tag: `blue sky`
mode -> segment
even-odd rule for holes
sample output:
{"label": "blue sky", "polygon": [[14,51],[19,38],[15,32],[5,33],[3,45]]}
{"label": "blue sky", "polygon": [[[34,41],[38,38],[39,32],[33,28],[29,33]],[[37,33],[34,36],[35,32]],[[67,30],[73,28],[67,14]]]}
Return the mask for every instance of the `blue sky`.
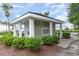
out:
{"label": "blue sky", "polygon": [[[69,21],[67,20],[68,18],[67,19],[68,13],[68,9],[67,9],[69,6],[69,4],[65,3],[51,3],[53,4],[49,3],[34,3],[36,4],[32,3],[21,3],[17,4],[10,4],[14,7],[13,8],[10,13],[11,13],[10,17],[8,18],[11,20],[13,20],[18,17],[25,13],[29,12],[30,11],[35,12],[39,13],[37,12],[42,13],[46,11],[49,11],[50,12],[49,16],[54,18],[59,19],[63,21]],[[3,10],[2,10],[0,6],[0,20],[5,20],[5,18]],[[0,3],[0,5],[1,5],[1,4]],[[65,25],[64,24],[64,26],[65,26]]]}

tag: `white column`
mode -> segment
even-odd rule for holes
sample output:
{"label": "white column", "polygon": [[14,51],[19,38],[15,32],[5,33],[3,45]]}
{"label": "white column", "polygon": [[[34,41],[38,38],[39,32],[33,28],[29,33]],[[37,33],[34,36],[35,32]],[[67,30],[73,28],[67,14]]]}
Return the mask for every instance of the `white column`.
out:
{"label": "white column", "polygon": [[29,21],[29,37],[34,37],[35,33],[34,30],[34,20],[30,18]]}
{"label": "white column", "polygon": [[48,23],[50,24],[50,35],[54,34],[53,33],[53,25],[52,27],[53,23],[52,22]]}
{"label": "white column", "polygon": [[25,23],[24,26],[24,36],[27,37],[27,28]]}
{"label": "white column", "polygon": [[21,27],[22,25],[20,21],[19,24],[19,37],[22,37],[22,31]]}
{"label": "white column", "polygon": [[16,29],[15,25],[17,24],[13,24],[13,29],[12,27],[13,31],[13,35],[14,37],[17,36],[16,33]]}
{"label": "white column", "polygon": [[14,37],[17,36],[16,33],[15,29],[14,31],[13,29],[13,35]]}
{"label": "white column", "polygon": [[60,24],[60,38],[62,38],[62,24]]}

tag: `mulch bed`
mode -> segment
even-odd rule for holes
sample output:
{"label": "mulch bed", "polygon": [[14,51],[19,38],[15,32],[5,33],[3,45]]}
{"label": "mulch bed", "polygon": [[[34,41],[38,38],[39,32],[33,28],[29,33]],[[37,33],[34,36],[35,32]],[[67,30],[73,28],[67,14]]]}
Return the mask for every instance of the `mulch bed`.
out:
{"label": "mulch bed", "polygon": [[25,48],[27,49],[17,49],[13,48],[10,46],[8,46],[0,45],[0,56],[54,56],[62,52],[63,52],[63,48],[58,47],[56,44],[54,45],[45,45],[41,46],[40,50],[38,51],[33,51],[29,49]]}

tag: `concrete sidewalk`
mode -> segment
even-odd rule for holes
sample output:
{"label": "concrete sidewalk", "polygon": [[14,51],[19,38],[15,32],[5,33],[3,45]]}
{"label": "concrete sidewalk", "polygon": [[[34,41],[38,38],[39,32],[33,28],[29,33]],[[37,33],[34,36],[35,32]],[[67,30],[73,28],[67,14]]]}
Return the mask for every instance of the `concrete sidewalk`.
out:
{"label": "concrete sidewalk", "polygon": [[71,43],[76,40],[78,40],[78,38],[77,37],[73,37],[69,39],[61,39],[59,42],[58,46],[64,48],[68,48]]}

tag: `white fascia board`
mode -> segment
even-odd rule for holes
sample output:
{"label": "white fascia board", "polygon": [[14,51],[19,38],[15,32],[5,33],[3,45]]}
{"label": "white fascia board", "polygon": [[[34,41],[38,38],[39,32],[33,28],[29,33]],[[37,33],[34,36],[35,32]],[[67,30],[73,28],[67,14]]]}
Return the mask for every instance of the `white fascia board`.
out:
{"label": "white fascia board", "polygon": [[30,16],[31,13],[29,13],[25,15],[12,21],[12,24],[21,20]]}
{"label": "white fascia board", "polygon": [[19,18],[14,20],[13,22],[12,20],[12,24],[21,20],[28,17],[33,17],[41,19],[45,21],[51,21],[56,23],[60,23],[58,24],[62,23],[63,23],[63,22],[56,20],[55,20],[45,17],[38,15],[30,13],[27,14]]}
{"label": "white fascia board", "polygon": [[34,14],[30,14],[31,17],[33,17],[41,19],[45,21],[46,20],[47,21],[51,21],[57,23],[63,23],[61,21],[55,20],[45,17],[38,15]]}

